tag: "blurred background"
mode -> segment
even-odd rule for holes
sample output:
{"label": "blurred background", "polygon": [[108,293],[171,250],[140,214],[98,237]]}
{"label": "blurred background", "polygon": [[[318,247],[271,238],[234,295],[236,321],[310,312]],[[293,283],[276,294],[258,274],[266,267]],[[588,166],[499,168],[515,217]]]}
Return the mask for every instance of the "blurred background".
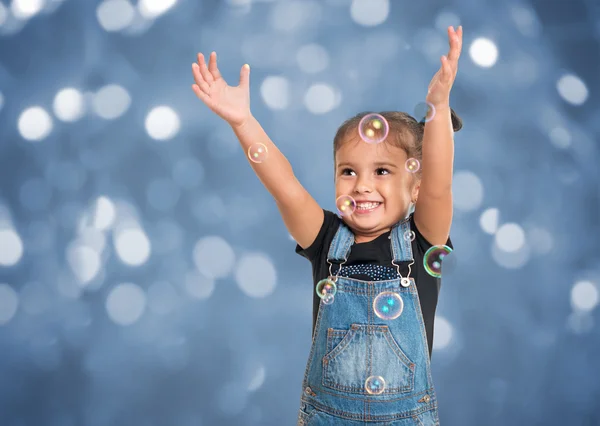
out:
{"label": "blurred background", "polygon": [[453,254],[447,258],[436,320],[432,363],[442,425],[600,425],[600,327],[598,323],[600,227],[600,3],[590,0],[473,1],[329,0],[0,0],[0,426],[122,426],[292,425],[296,422],[302,380],[311,342],[312,279],[309,261],[299,256],[271,198],[255,176],[231,129],[203,105],[192,92],[191,66],[198,52],[218,51],[220,71],[231,85],[237,85],[241,65],[250,63],[252,111],[292,164],[298,178],[324,208],[335,211],[332,139],[343,120],[361,111],[401,110],[411,113],[424,99],[428,84],[448,49],[446,27],[463,25],[465,43],[450,103],[464,120],[464,129],[455,135]]}

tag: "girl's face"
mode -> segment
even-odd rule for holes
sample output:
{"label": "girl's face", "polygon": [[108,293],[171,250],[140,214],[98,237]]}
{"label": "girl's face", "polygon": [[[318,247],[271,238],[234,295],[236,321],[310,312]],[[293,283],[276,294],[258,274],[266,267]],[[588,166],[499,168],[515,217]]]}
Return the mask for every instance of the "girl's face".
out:
{"label": "girl's face", "polygon": [[384,142],[377,144],[370,144],[363,141],[358,136],[346,139],[336,154],[336,199],[343,195],[350,195],[357,203],[354,213],[348,216],[343,216],[343,220],[354,232],[356,242],[367,242],[390,230],[392,226],[400,220],[406,217],[412,199],[416,199],[419,185],[414,176],[405,169],[405,164],[408,158],[405,150]]}

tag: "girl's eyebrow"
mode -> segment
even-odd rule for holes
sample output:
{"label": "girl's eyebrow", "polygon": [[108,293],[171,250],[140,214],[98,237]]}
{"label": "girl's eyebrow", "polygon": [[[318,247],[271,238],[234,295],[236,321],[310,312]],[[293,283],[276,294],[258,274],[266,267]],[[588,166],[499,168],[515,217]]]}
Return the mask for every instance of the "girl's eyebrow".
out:
{"label": "girl's eyebrow", "polygon": [[[398,167],[394,164],[389,162],[376,162],[372,164],[374,165],[372,166],[379,167],[397,168]],[[339,164],[338,167],[354,167],[353,163],[345,162]]]}

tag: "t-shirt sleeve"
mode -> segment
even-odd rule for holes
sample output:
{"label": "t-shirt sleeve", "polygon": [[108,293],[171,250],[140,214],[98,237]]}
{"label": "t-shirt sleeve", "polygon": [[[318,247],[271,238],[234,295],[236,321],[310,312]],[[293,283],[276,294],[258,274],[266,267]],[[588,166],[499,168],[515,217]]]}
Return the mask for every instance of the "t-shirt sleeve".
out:
{"label": "t-shirt sleeve", "polygon": [[[421,234],[416,225],[414,219],[414,214],[410,214],[410,224],[411,228],[415,233],[415,240],[420,248],[425,252],[433,245]],[[447,242],[444,244],[452,249],[454,249],[449,235]]]}
{"label": "t-shirt sleeve", "polygon": [[312,262],[321,256],[326,243],[332,241],[341,220],[335,213],[324,209],[324,220],[320,230],[314,242],[304,250],[300,245],[296,244],[295,252]]}

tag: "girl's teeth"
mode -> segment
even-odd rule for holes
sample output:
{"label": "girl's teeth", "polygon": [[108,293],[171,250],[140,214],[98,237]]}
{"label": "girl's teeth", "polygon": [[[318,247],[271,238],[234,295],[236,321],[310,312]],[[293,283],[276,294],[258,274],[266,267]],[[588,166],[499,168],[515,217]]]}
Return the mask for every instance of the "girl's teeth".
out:
{"label": "girl's teeth", "polygon": [[378,206],[381,203],[362,203],[357,205],[357,206],[359,209],[363,209],[367,210],[368,209],[372,209]]}

